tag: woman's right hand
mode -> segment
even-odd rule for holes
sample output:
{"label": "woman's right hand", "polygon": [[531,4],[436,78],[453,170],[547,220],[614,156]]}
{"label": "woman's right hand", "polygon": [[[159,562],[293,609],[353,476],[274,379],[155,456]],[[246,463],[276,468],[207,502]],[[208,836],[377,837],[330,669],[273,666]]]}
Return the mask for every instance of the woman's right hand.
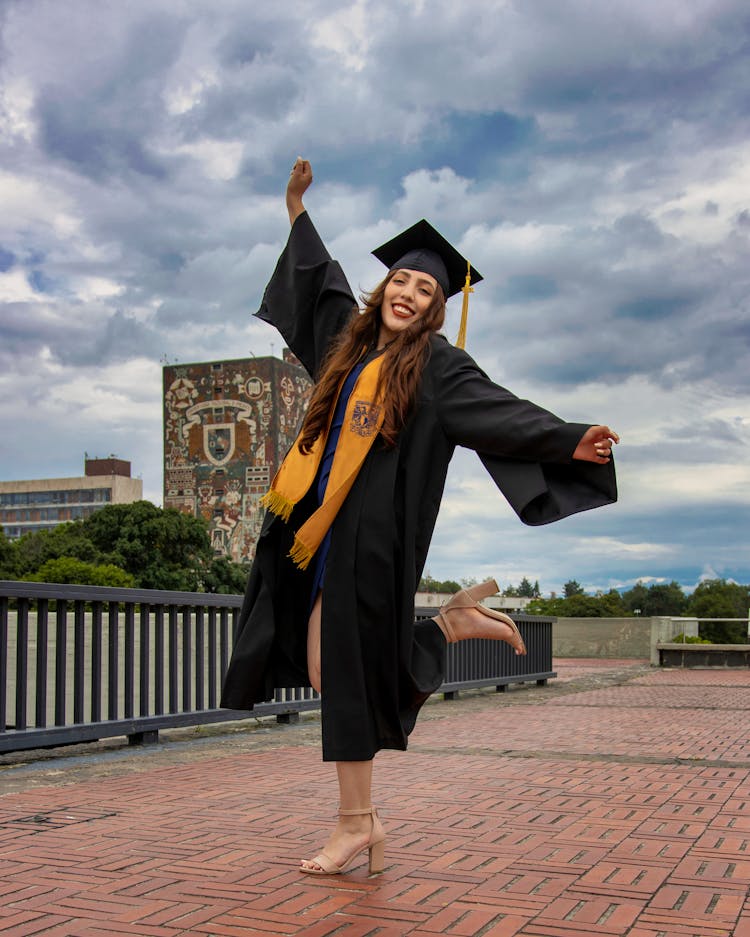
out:
{"label": "woman's right hand", "polygon": [[299,156],[295,162],[291,171],[286,193],[286,202],[289,214],[290,222],[293,225],[297,217],[305,211],[302,199],[305,192],[313,181],[312,171],[310,162]]}

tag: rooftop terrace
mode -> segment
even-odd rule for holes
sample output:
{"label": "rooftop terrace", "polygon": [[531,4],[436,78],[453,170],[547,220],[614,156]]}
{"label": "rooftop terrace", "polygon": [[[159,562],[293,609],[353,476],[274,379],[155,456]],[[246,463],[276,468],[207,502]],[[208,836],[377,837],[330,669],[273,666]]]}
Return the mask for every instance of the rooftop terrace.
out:
{"label": "rooftop terrace", "polygon": [[280,726],[267,720],[165,733],[161,745],[128,749],[117,740],[45,752],[0,756],[0,936],[101,937],[108,935],[231,937],[360,937],[397,935],[475,937],[622,935],[646,937],[750,937],[750,712],[750,670],[654,670],[644,661],[554,660],[559,677],[545,687],[515,686],[504,693],[468,691],[452,702],[436,699],[426,706],[407,753],[380,753],[375,762],[375,797],[389,835],[384,874],[368,877],[366,863],[341,877],[309,877],[297,872],[299,858],[317,853],[332,823],[337,801],[334,767],[320,762],[318,716],[305,714],[298,725]]}

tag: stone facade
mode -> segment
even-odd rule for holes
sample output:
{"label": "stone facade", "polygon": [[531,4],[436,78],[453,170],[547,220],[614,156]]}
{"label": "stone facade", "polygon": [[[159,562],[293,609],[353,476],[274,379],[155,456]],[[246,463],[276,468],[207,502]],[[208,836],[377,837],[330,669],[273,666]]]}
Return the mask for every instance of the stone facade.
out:
{"label": "stone facade", "polygon": [[296,358],[286,350],[283,360],[267,357],[165,366],[163,370],[164,408],[164,506],[202,517],[208,522],[213,550],[238,562],[252,559],[264,512],[259,503],[287,451],[292,444],[309,401],[312,383]]}

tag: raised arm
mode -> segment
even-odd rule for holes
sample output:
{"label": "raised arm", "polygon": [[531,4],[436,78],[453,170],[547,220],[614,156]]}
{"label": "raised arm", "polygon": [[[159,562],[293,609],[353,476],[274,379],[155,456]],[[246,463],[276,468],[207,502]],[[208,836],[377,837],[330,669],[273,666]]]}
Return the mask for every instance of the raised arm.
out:
{"label": "raised arm", "polygon": [[289,238],[264,293],[261,305],[255,315],[276,327],[292,351],[314,379],[318,378],[320,366],[331,343],[348,322],[356,309],[356,302],[345,276],[338,263],[332,259],[305,209],[302,198],[312,181],[310,162],[298,157],[291,171],[286,193],[286,201],[291,224]]}
{"label": "raised arm", "polygon": [[286,203],[289,215],[290,223],[293,226],[298,216],[305,211],[303,196],[313,180],[312,170],[310,162],[298,156],[291,170],[286,192]]}

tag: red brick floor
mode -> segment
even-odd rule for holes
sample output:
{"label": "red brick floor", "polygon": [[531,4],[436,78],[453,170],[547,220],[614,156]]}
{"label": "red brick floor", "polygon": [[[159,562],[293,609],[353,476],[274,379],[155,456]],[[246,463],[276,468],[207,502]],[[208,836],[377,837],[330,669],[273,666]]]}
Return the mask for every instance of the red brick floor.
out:
{"label": "red brick floor", "polygon": [[[109,935],[363,937],[395,935],[477,937],[622,935],[644,937],[750,937],[750,742],[747,735],[750,671],[687,671],[648,672],[617,686],[559,694],[537,691],[528,703],[520,690],[485,695],[465,708],[460,701],[439,703],[416,728],[409,753],[384,753],[375,760],[377,799],[388,833],[385,873],[369,878],[365,864],[345,876],[312,878],[297,873],[298,858],[314,854],[325,839],[336,804],[333,766],[322,764],[314,746],[295,742],[295,729],[271,730],[279,739],[256,751],[237,753],[217,735],[196,754],[187,742],[168,765],[142,752],[123,753],[106,774],[70,769],[76,760],[57,759],[55,781],[0,796],[0,937],[105,937]],[[0,767],[0,783],[14,770]]]}

